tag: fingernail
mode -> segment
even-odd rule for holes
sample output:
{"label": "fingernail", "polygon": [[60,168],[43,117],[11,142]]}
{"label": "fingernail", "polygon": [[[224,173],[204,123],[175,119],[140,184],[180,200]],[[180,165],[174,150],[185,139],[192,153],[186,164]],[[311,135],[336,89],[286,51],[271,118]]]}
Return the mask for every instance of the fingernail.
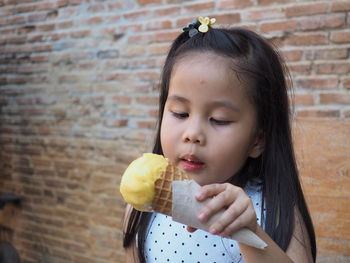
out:
{"label": "fingernail", "polygon": [[218,233],[217,232],[216,229],[213,228],[209,230],[210,233],[214,235]]}
{"label": "fingernail", "polygon": [[198,216],[199,221],[200,220],[203,220],[205,218],[205,214],[202,212],[200,212]]}
{"label": "fingernail", "polygon": [[198,193],[194,196],[198,199],[202,199],[203,198],[203,194],[199,192],[200,193]]}

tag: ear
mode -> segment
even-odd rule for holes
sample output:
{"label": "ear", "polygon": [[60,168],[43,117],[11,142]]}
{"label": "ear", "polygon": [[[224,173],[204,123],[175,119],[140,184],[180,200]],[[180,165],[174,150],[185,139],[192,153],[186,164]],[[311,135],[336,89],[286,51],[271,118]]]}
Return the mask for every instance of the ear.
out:
{"label": "ear", "polygon": [[265,133],[261,131],[259,131],[256,136],[255,136],[253,145],[252,145],[250,150],[249,157],[254,158],[256,158],[260,156],[264,150],[265,146]]}

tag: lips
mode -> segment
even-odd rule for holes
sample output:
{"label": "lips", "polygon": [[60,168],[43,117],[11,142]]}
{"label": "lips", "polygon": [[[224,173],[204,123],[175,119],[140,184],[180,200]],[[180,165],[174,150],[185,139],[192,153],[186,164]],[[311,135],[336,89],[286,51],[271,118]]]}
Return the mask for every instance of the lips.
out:
{"label": "lips", "polygon": [[200,160],[199,158],[194,155],[185,155],[180,158],[180,162],[183,170],[186,171],[193,172],[198,171],[204,168],[205,164],[205,163]]}

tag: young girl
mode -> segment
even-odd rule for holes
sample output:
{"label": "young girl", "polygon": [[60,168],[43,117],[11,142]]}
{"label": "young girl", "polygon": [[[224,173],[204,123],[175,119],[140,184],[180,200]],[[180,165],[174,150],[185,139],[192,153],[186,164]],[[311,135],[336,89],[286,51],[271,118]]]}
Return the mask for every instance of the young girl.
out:
{"label": "young girl", "polygon": [[[200,18],[191,23],[174,41],[165,62],[162,77],[159,112],[159,126],[153,152],[165,156],[202,186],[196,197],[200,201],[211,198],[210,202],[198,211],[194,211],[200,221],[206,221],[221,209],[225,209],[224,214],[209,227],[209,232],[194,229],[175,222],[169,217],[155,213],[139,212],[128,207],[126,211],[124,244],[127,256],[127,262],[218,262],[315,262],[316,254],[315,234],[300,184],[292,144],[288,98],[285,75],[286,71],[279,56],[268,43],[255,33],[244,29],[217,29],[210,27],[214,20]],[[243,227],[249,228],[268,244],[267,249],[261,250],[224,238]]]}

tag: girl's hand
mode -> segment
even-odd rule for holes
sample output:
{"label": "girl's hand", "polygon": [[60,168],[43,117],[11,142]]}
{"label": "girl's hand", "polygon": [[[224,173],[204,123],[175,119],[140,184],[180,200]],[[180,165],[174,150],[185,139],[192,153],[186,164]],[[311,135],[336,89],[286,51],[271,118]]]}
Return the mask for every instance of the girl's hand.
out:
{"label": "girl's hand", "polygon": [[242,188],[233,185],[228,183],[204,185],[196,195],[196,199],[199,201],[203,201],[209,198],[213,198],[209,202],[202,207],[198,212],[198,219],[202,222],[206,221],[220,210],[225,209],[224,213],[209,227],[209,233],[216,234],[223,236],[227,236],[244,227],[248,228],[254,232],[256,232],[257,226],[257,217],[251,200],[245,193]]}

